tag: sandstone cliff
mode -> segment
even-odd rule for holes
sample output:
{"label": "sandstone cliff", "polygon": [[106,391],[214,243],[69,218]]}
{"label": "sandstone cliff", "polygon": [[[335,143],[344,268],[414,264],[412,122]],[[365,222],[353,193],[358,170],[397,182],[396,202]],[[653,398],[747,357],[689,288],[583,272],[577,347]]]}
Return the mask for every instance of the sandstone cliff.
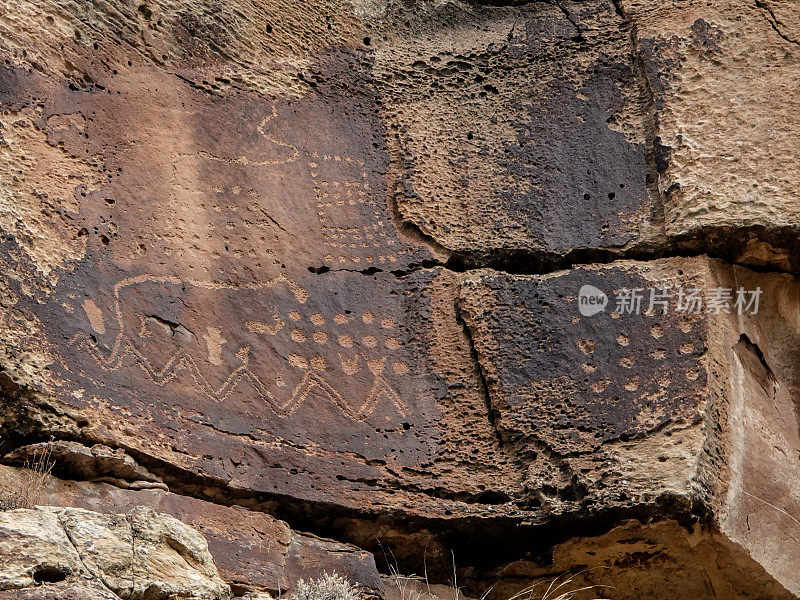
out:
{"label": "sandstone cliff", "polygon": [[[65,516],[83,508],[110,516],[146,506],[193,526],[204,536],[220,576],[232,594],[287,592],[297,580],[336,570],[368,595],[389,597],[380,572],[426,573],[432,585],[458,582],[468,594],[502,600],[532,583],[575,571],[575,585],[609,585],[611,598],[791,598],[800,595],[800,420],[797,401],[800,336],[800,190],[797,181],[800,140],[800,8],[784,0],[535,0],[531,1],[383,0],[136,0],[4,0],[0,5],[0,474],[8,491],[26,483],[22,466],[45,453],[55,464],[41,482],[41,504],[78,508],[23,513],[63,538]],[[580,309],[584,285],[605,294],[604,310],[590,316]],[[91,516],[119,538],[134,535],[120,518]],[[699,290],[705,305],[680,312],[680,290]],[[642,306],[614,306],[627,291],[640,290]],[[739,291],[759,293],[759,306],[734,305]],[[671,290],[666,304],[646,310],[655,290]],[[0,563],[11,565],[17,538],[10,537]]]}

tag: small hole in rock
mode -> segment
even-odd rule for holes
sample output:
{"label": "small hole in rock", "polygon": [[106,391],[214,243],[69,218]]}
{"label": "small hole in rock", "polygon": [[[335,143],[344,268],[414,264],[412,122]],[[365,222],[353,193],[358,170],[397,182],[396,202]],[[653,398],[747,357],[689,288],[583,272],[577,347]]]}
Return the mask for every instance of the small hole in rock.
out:
{"label": "small hole in rock", "polygon": [[67,578],[70,573],[68,568],[63,566],[39,565],[36,568],[33,574],[34,581],[38,583],[55,583],[63,581]]}

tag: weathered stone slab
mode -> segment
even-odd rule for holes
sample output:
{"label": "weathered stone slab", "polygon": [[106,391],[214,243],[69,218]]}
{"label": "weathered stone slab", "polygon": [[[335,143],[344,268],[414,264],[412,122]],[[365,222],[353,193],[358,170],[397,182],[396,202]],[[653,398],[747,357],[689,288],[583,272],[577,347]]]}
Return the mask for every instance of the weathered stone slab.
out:
{"label": "weathered stone slab", "polygon": [[[0,512],[0,588],[11,598],[48,598],[59,588],[64,598],[77,598],[83,588],[84,597],[103,598],[181,597],[193,600],[229,600],[232,596],[230,589],[220,578],[203,538],[199,533],[172,517],[141,508],[124,515],[106,515],[75,508],[42,507],[34,509],[17,509]],[[61,584],[55,589],[36,590],[39,584]],[[9,594],[7,590],[27,590],[18,596]]]}
{"label": "weathered stone slab", "polygon": [[[372,554],[352,546],[292,531],[287,524],[264,513],[237,507],[229,507],[157,489],[138,490],[124,489],[109,484],[84,481],[69,481],[52,476],[45,476],[38,494],[40,501],[52,505],[76,507],[107,514],[128,512],[139,506],[146,506],[170,515],[196,529],[206,538],[209,551],[223,579],[236,590],[262,590],[276,594],[292,589],[297,580],[319,577],[321,573],[335,571],[370,594],[381,594],[382,587]],[[0,471],[0,485],[4,490],[17,489],[26,485],[28,475],[20,468],[1,466]],[[63,461],[56,461],[54,469],[63,468]]]}
{"label": "weathered stone slab", "polygon": [[631,47],[629,26],[609,2],[530,3],[520,7],[443,4],[423,10],[407,9],[389,17],[381,30],[387,40],[376,43],[374,77],[384,99],[383,117],[389,125],[390,148],[400,166],[397,202],[401,215],[445,248],[479,256],[502,250],[532,251],[550,256],[587,248],[620,248],[638,245],[656,236],[654,207],[647,190],[645,91]]}
{"label": "weathered stone slab", "polygon": [[[709,270],[705,261],[675,259],[648,263],[618,262],[608,266],[581,267],[548,276],[515,276],[489,271],[476,271],[466,276],[460,307],[472,333],[489,387],[497,427],[506,440],[534,435],[559,454],[591,451],[608,442],[640,436],[675,421],[691,424],[699,418],[701,404],[707,388],[707,376],[701,358],[707,351],[707,315],[675,312],[678,287],[704,289]],[[579,292],[586,286],[593,286],[607,296],[607,309],[595,315],[582,315]],[[637,290],[638,313],[628,314],[636,305],[615,306],[615,299],[626,290]],[[647,314],[652,289],[659,296],[652,314]],[[661,301],[664,287],[670,295],[667,315]]]}
{"label": "weathered stone slab", "polygon": [[[452,499],[501,493],[516,471],[502,456],[488,423],[478,424],[469,449],[447,442],[457,434],[439,425],[455,421],[455,411],[446,406],[453,395],[470,398],[458,411],[484,412],[469,348],[457,322],[442,320],[436,339],[428,333],[432,302],[452,302],[453,278],[435,271],[400,277],[413,265],[430,258],[432,253],[397,230],[387,195],[388,159],[374,91],[369,87],[355,36],[342,46],[332,34],[329,47],[302,63],[320,78],[301,92],[290,86],[275,98],[250,83],[209,89],[181,70],[179,77],[135,52],[126,68],[85,67],[97,85],[76,86],[57,64],[31,72],[24,56],[9,62],[3,91],[5,152],[22,158],[8,191],[21,217],[8,226],[2,262],[10,277],[5,288],[8,366],[18,381],[52,393],[67,408],[83,411],[80,421],[92,441],[137,452],[225,487],[353,508],[399,505],[421,511],[430,497],[424,490],[445,488],[438,510],[451,512]],[[49,188],[33,180],[47,163],[73,175],[68,185],[56,177]],[[477,453],[488,457],[466,483],[454,466]],[[97,7],[97,37],[108,36],[106,7]],[[445,345],[449,356],[441,361],[426,349],[433,343]],[[451,387],[433,361],[457,372]],[[180,70],[188,58],[177,52],[168,61]],[[204,58],[202,67],[218,73],[218,58]],[[70,11],[60,17],[87,35]],[[39,217],[42,193],[54,208]],[[8,21],[29,19],[22,9],[9,13]],[[326,7],[311,9],[326,27]],[[87,51],[82,42],[70,46],[68,53]]]}
{"label": "weathered stone slab", "polygon": [[[702,4],[621,0],[620,7],[633,23],[654,98],[658,146],[659,187],[664,195],[665,226],[668,235],[715,252],[726,245],[735,245],[746,260],[755,264],[771,263],[796,268],[790,249],[795,248],[798,198],[796,149],[800,143],[797,112],[800,47],[797,32],[797,9],[794,3],[766,1],[746,3],[725,0]],[[747,236],[730,235],[731,228],[750,228],[773,247],[762,248]],[[708,241],[702,236],[712,234],[720,232]]]}
{"label": "weathered stone slab", "polygon": [[[469,329],[486,382],[493,424],[504,442],[531,448],[525,487],[531,503],[552,507],[631,505],[672,494],[687,495],[687,502],[704,441],[703,418],[708,398],[709,374],[705,357],[711,344],[709,328],[713,329],[714,315],[676,313],[677,288],[707,290],[711,281],[709,263],[703,259],[674,259],[644,263],[628,262],[582,267],[545,276],[514,276],[486,270],[466,274],[459,303],[460,312]],[[581,312],[580,294],[585,285],[606,296],[605,310],[587,316]],[[625,290],[639,290],[641,312],[630,314],[614,300]],[[651,289],[662,295],[666,287],[672,295],[666,314],[661,303],[648,315]]]}
{"label": "weathered stone slab", "polygon": [[[467,342],[455,320],[439,323],[431,308],[436,293],[454,293],[447,274],[427,270],[399,279],[392,275],[337,272],[308,276],[307,288],[283,275],[267,283],[240,287],[153,277],[127,278],[111,287],[107,301],[89,298],[86,291],[64,292],[63,303],[76,307],[64,321],[60,306],[44,317],[50,328],[67,327],[60,336],[60,400],[83,412],[91,422],[92,436],[112,447],[125,446],[248,493],[287,494],[302,500],[327,501],[358,508],[374,505],[376,491],[387,502],[422,511],[422,497],[413,498],[426,481],[444,475],[441,484],[461,493],[482,494],[477,485],[488,486],[488,481],[460,483],[448,452],[467,454],[475,450],[498,454],[496,440],[484,415],[469,448],[456,449],[456,432],[443,431],[442,421],[465,409],[485,413]],[[442,344],[464,371],[451,384],[463,386],[465,378],[475,383],[469,405],[454,406],[447,402],[447,374],[436,368],[429,346]],[[92,326],[83,305],[89,301],[107,316],[102,334]],[[397,494],[392,488],[409,477],[409,493]],[[487,473],[505,468],[492,459]],[[434,326],[451,338],[435,339]],[[503,490],[502,478],[491,486]]]}
{"label": "weathered stone slab", "polygon": [[[796,568],[800,556],[793,542],[800,527],[796,516],[800,508],[796,492],[798,477],[797,463],[800,444],[800,425],[797,401],[798,375],[796,366],[800,357],[800,280],[785,274],[762,274],[728,265],[720,265],[715,273],[720,285],[760,286],[765,301],[758,315],[728,315],[722,328],[724,350],[730,366],[717,394],[720,399],[714,421],[719,422],[718,431],[710,431],[702,480],[710,491],[713,506],[722,531],[730,540],[742,546],[778,581],[795,594],[800,594],[800,576]],[[776,554],[773,548],[784,548]]]}
{"label": "weathered stone slab", "polygon": [[[796,405],[798,342],[798,278],[757,272],[706,259],[672,259],[642,263],[622,261],[610,265],[582,267],[546,276],[514,276],[483,270],[466,275],[459,307],[472,335],[487,385],[495,426],[504,440],[532,447],[525,487],[530,504],[556,510],[575,505],[608,507],[661,499],[677,506],[700,503],[713,527],[757,561],[767,573],[795,594],[800,588],[794,566],[798,558],[792,549],[775,556],[770,548],[790,545],[799,528],[793,515],[799,510],[793,490],[797,480],[796,456],[800,435]],[[651,315],[615,312],[613,295],[625,288],[660,289],[666,286],[701,289],[704,306],[698,314],[676,314],[677,297],[671,298],[667,315],[659,305]],[[579,289],[588,284],[610,295],[606,310],[587,317],[579,309]],[[760,291],[759,305],[740,312],[734,304],[737,290]],[[727,310],[715,311],[707,298],[721,288],[732,295]],[[641,310],[649,304],[645,292]]]}

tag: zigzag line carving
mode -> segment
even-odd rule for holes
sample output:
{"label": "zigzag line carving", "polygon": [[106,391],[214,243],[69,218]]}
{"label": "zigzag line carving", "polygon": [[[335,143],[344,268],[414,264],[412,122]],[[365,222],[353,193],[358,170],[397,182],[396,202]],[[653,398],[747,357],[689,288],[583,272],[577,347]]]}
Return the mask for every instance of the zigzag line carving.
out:
{"label": "zigzag line carving", "polygon": [[88,334],[79,331],[68,344],[86,348],[90,352],[97,363],[106,371],[112,371],[120,368],[125,357],[130,354],[155,384],[162,387],[175,379],[180,371],[186,369],[201,390],[210,398],[217,401],[224,401],[244,379],[249,380],[258,395],[270,408],[279,417],[289,417],[298,410],[312,390],[316,388],[348,417],[357,421],[363,421],[373,414],[382,399],[392,403],[402,417],[408,416],[409,410],[406,404],[382,376],[375,374],[373,384],[363,403],[357,408],[351,407],[341,394],[328,383],[322,374],[313,369],[307,371],[286,401],[282,402],[270,392],[259,378],[244,363],[232,371],[220,387],[216,388],[208,382],[195,360],[182,349],[175,352],[161,369],[154,369],[147,359],[128,340],[124,345],[110,360],[104,356],[97,345]]}
{"label": "zigzag line carving", "polygon": [[407,405],[381,375],[373,373],[374,379],[373,384],[363,403],[355,408],[351,407],[341,394],[328,383],[323,374],[314,369],[309,369],[287,399],[282,402],[271,393],[256,374],[249,369],[246,361],[234,369],[220,387],[215,388],[206,378],[194,358],[179,348],[160,369],[154,368],[135,346],[125,331],[120,301],[120,290],[131,285],[148,282],[194,285],[211,289],[235,289],[260,290],[282,283],[286,284],[300,303],[306,303],[309,293],[290,279],[282,275],[267,282],[238,286],[195,280],[185,280],[175,277],[158,277],[150,275],[142,275],[121,280],[114,287],[114,307],[119,327],[111,352],[107,357],[93,338],[84,332],[78,332],[68,344],[86,348],[101,368],[107,371],[118,370],[126,356],[130,355],[156,385],[165,386],[175,378],[181,370],[187,370],[201,391],[214,401],[222,401],[229,397],[238,385],[245,379],[251,383],[257,394],[277,416],[288,417],[295,413],[303,403],[311,391],[316,388],[348,417],[361,422],[373,414],[381,400],[389,401],[404,418],[409,412]]}

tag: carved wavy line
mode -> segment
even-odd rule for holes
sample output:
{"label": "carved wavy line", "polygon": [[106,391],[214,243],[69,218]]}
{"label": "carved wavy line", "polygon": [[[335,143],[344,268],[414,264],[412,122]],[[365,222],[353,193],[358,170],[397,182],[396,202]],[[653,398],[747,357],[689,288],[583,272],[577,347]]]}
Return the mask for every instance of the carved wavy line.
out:
{"label": "carved wavy line", "polygon": [[177,377],[180,370],[185,368],[203,393],[213,401],[225,401],[245,377],[250,381],[257,394],[277,416],[285,418],[295,413],[302,405],[311,391],[316,387],[349,418],[358,421],[363,421],[373,414],[382,398],[388,400],[403,418],[409,414],[409,408],[386,380],[379,375],[374,375],[373,384],[363,403],[355,409],[349,405],[343,396],[325,380],[323,376],[313,369],[306,372],[287,400],[282,403],[267,388],[262,381],[243,364],[233,370],[220,387],[216,388],[203,376],[202,371],[195,360],[183,350],[176,351],[160,369],[155,369],[127,338],[122,349],[115,350],[107,358],[88,334],[79,331],[68,343],[87,349],[99,366],[106,371],[118,370],[127,354],[133,356],[136,362],[156,385],[163,387]]}

